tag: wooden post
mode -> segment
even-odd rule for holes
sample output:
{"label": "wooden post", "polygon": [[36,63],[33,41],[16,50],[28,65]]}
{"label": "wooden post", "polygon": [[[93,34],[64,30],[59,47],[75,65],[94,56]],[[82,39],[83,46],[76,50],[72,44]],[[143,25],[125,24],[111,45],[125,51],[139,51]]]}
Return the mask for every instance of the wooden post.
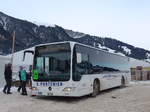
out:
{"label": "wooden post", "polygon": [[12,52],[11,63],[13,66],[13,60],[15,47],[15,30],[13,33],[13,37],[12,48]]}

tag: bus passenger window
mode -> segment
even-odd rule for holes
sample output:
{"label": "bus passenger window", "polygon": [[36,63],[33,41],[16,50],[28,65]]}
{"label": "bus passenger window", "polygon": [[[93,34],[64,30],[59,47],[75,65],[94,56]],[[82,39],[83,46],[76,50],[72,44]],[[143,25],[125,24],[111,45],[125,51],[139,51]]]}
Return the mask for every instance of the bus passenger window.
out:
{"label": "bus passenger window", "polygon": [[80,75],[87,74],[88,72],[87,73],[88,59],[88,55],[87,54],[77,53],[77,59],[76,72]]}

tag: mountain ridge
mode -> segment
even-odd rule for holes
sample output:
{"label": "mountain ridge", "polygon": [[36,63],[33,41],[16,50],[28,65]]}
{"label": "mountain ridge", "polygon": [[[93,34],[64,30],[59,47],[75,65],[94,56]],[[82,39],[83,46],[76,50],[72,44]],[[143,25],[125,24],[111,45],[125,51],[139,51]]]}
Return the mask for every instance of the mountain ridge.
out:
{"label": "mountain ridge", "polygon": [[22,50],[27,48],[32,47],[38,44],[49,43],[53,42],[66,41],[74,41],[78,42],[95,47],[111,52],[118,53],[120,53],[126,56],[131,57],[136,59],[145,60],[150,60],[150,51],[146,50],[142,48],[134,47],[134,46],[123,42],[116,39],[106,37],[94,36],[80,32],[73,31],[71,30],[65,29],[62,27],[57,25],[53,26],[37,25],[34,23],[28,21],[15,18],[7,15],[1,12],[0,13],[0,54],[5,55],[11,53],[12,37],[12,32],[14,31],[16,32],[16,36],[15,51],[17,51]]}

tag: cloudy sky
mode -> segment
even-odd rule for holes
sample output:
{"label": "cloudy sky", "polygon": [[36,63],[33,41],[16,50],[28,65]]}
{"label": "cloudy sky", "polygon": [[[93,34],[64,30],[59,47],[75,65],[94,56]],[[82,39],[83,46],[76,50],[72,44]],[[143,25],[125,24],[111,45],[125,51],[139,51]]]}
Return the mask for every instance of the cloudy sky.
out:
{"label": "cloudy sky", "polygon": [[26,20],[33,22],[35,21],[40,23],[55,24],[59,25],[65,28],[90,34],[98,36],[109,37],[114,38],[133,45],[137,47],[141,47],[150,50],[150,0],[0,0],[0,11],[4,12],[5,13],[14,17]]}

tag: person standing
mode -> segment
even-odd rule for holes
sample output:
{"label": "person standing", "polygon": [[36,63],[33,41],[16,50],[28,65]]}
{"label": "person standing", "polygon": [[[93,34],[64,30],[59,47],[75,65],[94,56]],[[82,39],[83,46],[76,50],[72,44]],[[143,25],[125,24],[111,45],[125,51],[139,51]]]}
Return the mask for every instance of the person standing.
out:
{"label": "person standing", "polygon": [[21,76],[21,71],[23,68],[24,67],[20,66],[19,75],[18,74],[19,78],[19,86],[17,90],[19,93],[22,87]]}
{"label": "person standing", "polygon": [[30,88],[32,88],[32,82],[31,78],[32,74],[32,65],[30,65],[29,68],[29,73],[27,75],[27,83],[28,83]]}
{"label": "person standing", "polygon": [[27,95],[26,87],[27,77],[27,73],[25,69],[25,67],[22,67],[24,68],[20,71],[21,81],[22,91],[21,95]]}
{"label": "person standing", "polygon": [[6,85],[4,87],[3,92],[6,94],[13,94],[10,92],[12,80],[12,71],[11,66],[12,66],[9,62],[9,64],[5,66],[4,77],[5,77]]}

